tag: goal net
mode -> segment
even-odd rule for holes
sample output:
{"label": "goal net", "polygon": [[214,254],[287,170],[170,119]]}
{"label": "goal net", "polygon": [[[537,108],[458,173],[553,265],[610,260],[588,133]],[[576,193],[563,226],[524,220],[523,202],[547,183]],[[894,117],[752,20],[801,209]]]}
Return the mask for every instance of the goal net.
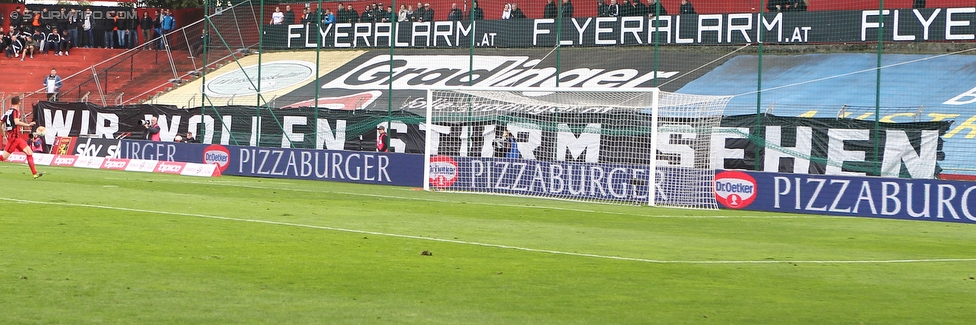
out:
{"label": "goal net", "polygon": [[552,198],[580,201],[624,203],[708,209],[718,208],[712,190],[714,172],[709,161],[710,140],[713,128],[718,126],[729,97],[691,95],[663,92],[657,89],[596,89],[454,88],[428,90],[426,119],[425,189]]}

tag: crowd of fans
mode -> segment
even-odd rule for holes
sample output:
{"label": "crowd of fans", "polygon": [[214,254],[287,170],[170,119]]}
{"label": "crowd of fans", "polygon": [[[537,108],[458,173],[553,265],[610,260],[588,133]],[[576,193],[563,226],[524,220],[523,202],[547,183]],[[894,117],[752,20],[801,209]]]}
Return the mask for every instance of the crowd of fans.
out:
{"label": "crowd of fans", "polygon": [[[153,16],[146,10],[140,18],[135,8],[130,11],[108,11],[106,17],[95,17],[90,8],[83,10],[63,7],[57,12],[49,12],[46,7],[39,12],[33,12],[29,9],[18,7],[7,16],[11,18],[9,30],[5,31],[0,26],[0,50],[9,58],[30,59],[39,54],[70,55],[71,49],[78,47],[93,48],[132,48],[139,47],[159,49],[163,47],[163,42],[148,43],[147,41],[174,30],[176,23],[170,9],[157,10]],[[100,35],[102,42],[96,42],[96,35]]]}
{"label": "crowd of fans", "polygon": [[[397,10],[380,2],[365,5],[360,12],[350,4],[339,3],[335,12],[328,8],[315,12],[307,7],[303,9],[301,15],[297,16],[290,5],[285,6],[284,10],[279,6],[274,9],[269,24],[274,25],[311,24],[316,22],[321,13],[321,24],[372,22],[425,22],[437,20],[459,21],[464,20],[483,20],[487,17],[477,1],[473,1],[466,13],[454,2],[445,16],[435,17],[435,11],[429,3],[419,2],[415,5],[409,4],[400,4]],[[657,0],[651,0],[646,4],[640,0],[623,0],[622,4],[616,0],[612,0],[608,3],[603,0],[597,0],[597,15],[603,17],[668,15],[666,8]],[[574,5],[572,0],[547,0],[542,18],[574,18]],[[504,8],[499,16],[489,16],[489,19],[524,19],[528,18],[519,7],[517,3],[504,3]],[[791,8],[798,11],[806,8],[806,0],[771,0],[771,5],[783,1],[782,8]],[[689,0],[681,0],[679,14],[696,14],[694,7]],[[559,5],[555,1],[561,1]]]}

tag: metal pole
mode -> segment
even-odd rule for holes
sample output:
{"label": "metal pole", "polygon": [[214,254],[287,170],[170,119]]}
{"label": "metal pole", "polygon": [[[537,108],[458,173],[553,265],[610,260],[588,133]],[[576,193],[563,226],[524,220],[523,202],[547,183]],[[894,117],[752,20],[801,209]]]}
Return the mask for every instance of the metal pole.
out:
{"label": "metal pole", "polygon": [[884,13],[884,0],[880,0],[879,5],[879,27],[877,33],[877,51],[876,74],[875,116],[873,133],[874,143],[873,153],[874,155],[874,167],[873,169],[876,175],[880,175],[880,154],[879,150],[880,144],[880,112],[881,90],[881,74],[883,46],[884,27],[885,18]]}
{"label": "metal pole", "polygon": [[[388,135],[393,131],[390,129],[392,116],[393,96],[394,67],[393,65],[396,34],[396,28],[399,22],[397,21],[398,15],[394,14],[392,19],[393,21],[391,25],[391,37],[389,41],[389,71],[388,94],[388,107],[386,124],[386,128]],[[392,8],[396,8],[396,0],[392,0]],[[431,132],[429,129],[427,132]]]}
{"label": "metal pole", "polygon": [[319,137],[318,128],[319,100],[320,82],[319,78],[320,74],[320,58],[322,43],[322,38],[319,31],[323,22],[322,20],[324,11],[322,7],[322,0],[317,1],[316,14],[316,24],[310,24],[306,27],[311,29],[314,25],[316,29],[315,33],[316,37],[316,49],[315,82],[314,105],[312,105],[314,110],[313,116],[314,140],[314,146],[317,146]]}
{"label": "metal pole", "polygon": [[261,84],[261,68],[263,51],[264,29],[265,24],[263,23],[264,19],[264,0],[259,1],[260,6],[259,31],[258,58],[257,85],[255,85],[256,92],[257,116],[256,122],[258,125],[255,129],[258,134],[256,136],[256,145],[261,146],[261,130],[260,126],[261,122],[261,104],[262,96],[260,92]]}
{"label": "metal pole", "polygon": [[[199,143],[204,143],[205,133],[205,114],[207,98],[206,91],[206,78],[208,62],[208,55],[209,39],[208,30],[211,26],[210,13],[210,0],[204,0],[205,10],[205,19],[201,37],[202,55],[201,80],[201,103],[200,108],[201,122],[198,126],[197,138]],[[191,47],[190,52],[192,53],[193,49]]]}
{"label": "metal pole", "polygon": [[[758,171],[761,170],[759,155],[762,123],[762,114],[761,110],[762,102],[762,80],[763,60],[764,44],[762,36],[763,36],[763,32],[761,28],[757,28],[757,41],[759,46],[758,50],[757,67],[757,91],[756,114],[755,130],[752,136],[752,142],[755,146],[754,153],[755,157],[754,162],[754,170]],[[763,6],[764,0],[759,0],[759,6],[760,14],[757,22],[757,26],[761,27],[763,22],[762,21],[765,17],[764,4]]]}

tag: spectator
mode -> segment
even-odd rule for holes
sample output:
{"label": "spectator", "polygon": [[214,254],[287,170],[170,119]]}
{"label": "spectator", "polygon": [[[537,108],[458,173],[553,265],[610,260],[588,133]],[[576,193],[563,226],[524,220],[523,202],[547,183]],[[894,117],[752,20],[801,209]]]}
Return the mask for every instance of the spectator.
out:
{"label": "spectator", "polygon": [[146,139],[153,141],[160,141],[161,139],[160,132],[160,128],[158,124],[158,117],[153,116],[150,121],[143,121],[143,125],[146,129]]}
{"label": "spectator", "polygon": [[335,13],[335,17],[337,22],[345,22],[347,16],[346,15],[346,11],[345,6],[344,4],[340,2],[337,7],[337,11]]}
{"label": "spectator", "polygon": [[271,18],[270,24],[273,25],[280,25],[283,23],[284,19],[284,13],[282,12],[281,11],[280,7],[276,7],[274,12],[272,13]]}
{"label": "spectator", "polygon": [[48,51],[53,48],[57,56],[63,55],[59,50],[61,45],[62,40],[61,35],[58,28],[54,28],[51,33],[46,36],[45,48],[43,50],[43,54],[48,54]]}
{"label": "spectator", "polygon": [[526,19],[527,17],[517,5],[517,3],[512,3],[512,19]]}
{"label": "spectator", "polygon": [[59,53],[61,53],[65,56],[69,55],[69,51],[74,45],[72,41],[71,41],[67,30],[63,30],[65,31],[61,31],[61,39],[62,39],[60,44]]}
{"label": "spectator", "polygon": [[680,14],[696,14],[695,10],[692,4],[687,0],[681,0],[680,10]]}
{"label": "spectator", "polygon": [[409,17],[411,13],[407,10],[407,8],[405,4],[401,4],[401,5],[397,14],[398,18],[397,20],[400,21],[409,21]]}
{"label": "spectator", "polygon": [[545,5],[544,10],[543,18],[549,19],[557,17],[558,13],[556,5],[553,0],[547,0],[547,4]]}
{"label": "spectator", "polygon": [[[664,6],[660,2],[660,0],[654,0],[654,2],[647,6],[647,15],[651,17],[658,16],[663,16],[668,15],[667,11]],[[640,1],[636,0],[634,1]]]}
{"label": "spectator", "polygon": [[768,12],[783,12],[788,10],[788,1],[790,0],[769,0],[767,4],[767,8]]}
{"label": "spectator", "polygon": [[506,3],[503,10],[502,14],[501,19],[506,20],[511,19],[512,17],[512,12],[511,5],[510,3]]}
{"label": "spectator", "polygon": [[48,33],[53,27],[53,23],[50,19],[51,15],[47,7],[43,7],[41,12],[39,14],[35,15],[34,19],[33,24],[35,28],[39,28],[43,34]]}
{"label": "spectator", "polygon": [[81,27],[79,20],[79,14],[73,7],[68,14],[67,21],[68,23],[66,28],[69,42],[74,46],[79,46],[80,42],[79,35],[79,30]]}
{"label": "spectator", "polygon": [[375,16],[373,12],[372,8],[370,5],[366,5],[364,9],[364,11],[359,18],[360,23],[361,22],[375,22]]}
{"label": "spectator", "polygon": [[[195,138],[194,137],[193,133],[188,131],[183,139],[183,142],[186,143],[198,143],[197,139]],[[327,11],[329,11],[328,8]]]}
{"label": "spectator", "polygon": [[463,19],[463,14],[461,10],[457,8],[457,7],[456,3],[452,3],[452,7],[450,11],[449,12],[447,19],[450,21],[459,21]]}
{"label": "spectator", "polygon": [[434,8],[430,8],[430,3],[425,2],[424,5],[424,21],[434,21]]}
{"label": "spectator", "polygon": [[424,3],[425,12],[424,14],[423,21],[434,21],[434,16],[435,12],[433,8],[431,8],[429,3]]}
{"label": "spectator", "polygon": [[21,20],[19,30],[25,31],[34,29],[32,27],[34,18],[34,14],[29,9],[25,7],[21,16]]}
{"label": "spectator", "polygon": [[58,76],[56,70],[52,69],[50,73],[43,82],[43,86],[45,87],[47,95],[47,100],[51,102],[56,102],[62,85],[62,80],[60,76]]}
{"label": "spectator", "polygon": [[653,9],[650,2],[648,6],[639,0],[631,0],[633,9],[632,8],[633,16],[646,16],[654,14]]}
{"label": "spectator", "polygon": [[133,8],[126,18],[126,22],[127,48],[134,48],[138,46],[139,42],[138,32],[139,24],[139,19],[137,11]]}
{"label": "spectator", "polygon": [[422,3],[418,2],[417,4],[417,8],[414,12],[414,15],[412,21],[418,21],[416,22],[422,21],[426,11]]}
{"label": "spectator", "polygon": [[378,131],[377,141],[376,146],[376,151],[381,152],[389,152],[390,139],[386,132],[385,127],[381,125],[377,127]]}
{"label": "spectator", "polygon": [[295,14],[290,5],[286,5],[286,10],[285,8],[283,20],[285,25],[290,25],[295,24]]}
{"label": "spectator", "polygon": [[608,13],[607,15],[608,10],[608,6],[605,2],[604,0],[598,0],[597,9],[597,16],[600,17],[609,17]]}
{"label": "spectator", "polygon": [[484,18],[484,14],[483,10],[479,6],[477,1],[473,1],[472,4],[472,8],[469,12],[469,17],[467,17],[471,20],[483,20]]}
{"label": "spectator", "polygon": [[154,38],[160,38],[154,45],[155,49],[162,49],[163,41],[161,37],[159,37],[163,35],[162,24],[162,20],[163,16],[161,11],[157,10],[155,14],[156,14],[153,23]]}
{"label": "spectator", "polygon": [[11,20],[10,23],[10,30],[12,30],[16,28],[19,23],[21,14],[21,8],[20,6],[16,6],[16,8],[9,13],[8,18],[9,16]]}
{"label": "spectator", "polygon": [[94,34],[94,24],[95,22],[90,8],[86,8],[82,22],[82,35],[83,39],[82,42],[86,48],[95,47]]}
{"label": "spectator", "polygon": [[153,35],[153,19],[149,15],[148,10],[143,12],[143,15],[140,21],[140,27],[142,30],[144,48],[142,49],[147,50],[151,47],[153,47],[150,41],[154,38]]}
{"label": "spectator", "polygon": [[61,7],[59,11],[58,16],[54,18],[55,23],[54,23],[53,27],[56,27],[60,31],[65,31],[68,27],[68,13],[66,8]]}
{"label": "spectator", "polygon": [[621,9],[619,3],[615,0],[611,0],[610,4],[607,6],[607,10],[606,12],[608,17],[617,17],[621,16]]}
{"label": "spectator", "polygon": [[26,35],[26,33],[22,33],[21,36],[22,40],[23,48],[21,52],[21,62],[29,55],[33,60],[33,55],[36,49],[37,44],[35,40],[32,35]]}
{"label": "spectator", "polygon": [[359,18],[359,13],[351,6],[353,5],[347,5],[347,20],[342,22],[349,23],[353,23],[357,22]]}
{"label": "spectator", "polygon": [[321,22],[325,25],[330,25],[335,23],[336,21],[336,15],[332,14],[332,12],[328,9],[326,9],[324,14],[323,15],[323,22]]}
{"label": "spectator", "polygon": [[5,51],[7,58],[14,58],[19,57],[22,51],[23,47],[23,43],[22,38],[18,36],[12,27],[8,34],[4,36],[4,41],[7,45]]}
{"label": "spectator", "polygon": [[393,10],[392,6],[387,6],[386,8],[386,12],[382,15],[381,22],[394,22],[397,16],[396,15],[393,11]]}
{"label": "spectator", "polygon": [[927,7],[926,6],[926,0],[914,0],[913,3],[913,8],[918,9]]}
{"label": "spectator", "polygon": [[406,21],[414,21],[415,19],[415,13],[413,5],[408,5],[407,8],[407,14]]}
{"label": "spectator", "polygon": [[114,40],[115,30],[117,29],[116,18],[117,18],[114,12],[109,12],[108,15],[109,15],[108,19],[103,19],[102,25],[102,29],[104,37],[104,48],[109,49],[114,48]]}
{"label": "spectator", "polygon": [[124,19],[125,12],[118,12],[114,14],[113,21],[113,30],[116,34],[117,43],[112,45],[117,45],[118,48],[125,48],[127,45],[127,23],[125,17]]}
{"label": "spectator", "polygon": [[[30,37],[34,42],[35,46],[34,52],[41,51],[43,52],[46,48],[46,43],[47,35],[43,32],[41,28],[35,28],[34,33]],[[33,55],[30,57],[33,58]]]}
{"label": "spectator", "polygon": [[789,10],[792,11],[807,11],[807,0],[790,0],[789,3]]}
{"label": "spectator", "polygon": [[562,18],[572,18],[574,14],[574,8],[572,3],[571,0],[563,0],[562,5],[561,11],[562,15]]}
{"label": "spectator", "polygon": [[185,142],[184,141],[183,137],[181,135],[177,134],[174,138],[174,142],[181,143]]}
{"label": "spectator", "polygon": [[[314,22],[316,18],[315,18],[313,13],[312,13],[308,7],[304,7],[306,8],[303,8],[303,13],[301,18],[301,22],[306,28],[310,26],[310,24]],[[324,21],[324,16],[323,19]]]}
{"label": "spectator", "polygon": [[177,23],[175,16],[173,16],[171,9],[164,9],[164,13],[163,17],[161,21],[161,27],[164,35],[169,33],[174,30]]}
{"label": "spectator", "polygon": [[[2,23],[0,23],[0,52],[6,52],[6,48],[10,45],[11,40],[8,34],[3,32]],[[2,14],[0,14],[0,17],[2,17]]]}
{"label": "spectator", "polygon": [[30,139],[28,145],[30,146],[32,153],[44,153],[45,151],[44,136],[36,132],[32,132],[30,135]]}

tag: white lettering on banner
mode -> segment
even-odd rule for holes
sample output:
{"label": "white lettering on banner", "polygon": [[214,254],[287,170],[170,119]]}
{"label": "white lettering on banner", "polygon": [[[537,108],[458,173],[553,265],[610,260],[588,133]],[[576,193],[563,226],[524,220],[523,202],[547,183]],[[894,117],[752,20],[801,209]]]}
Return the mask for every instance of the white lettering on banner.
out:
{"label": "white lettering on banner", "polygon": [[563,164],[528,161],[488,161],[475,159],[463,162],[470,172],[465,184],[473,189],[485,189],[496,192],[526,193],[543,193],[556,196],[583,196],[595,198],[639,201],[647,198],[647,185],[636,180],[647,180],[647,169],[587,164]]}
{"label": "white lettering on banner", "polygon": [[117,115],[108,113],[96,113],[96,120],[95,131],[93,135],[100,138],[114,138],[114,133],[118,132],[118,127],[119,119]]}
{"label": "white lettering on banner", "polygon": [[[323,89],[341,88],[346,89],[366,89],[387,88],[392,81],[394,88],[407,89],[425,89],[431,86],[459,86],[471,84],[475,86],[497,86],[526,87],[549,86],[555,85],[556,71],[555,67],[538,66],[540,60],[522,56],[475,56],[473,70],[467,70],[471,59],[467,56],[451,55],[397,55],[392,61],[386,54],[374,57],[323,85]],[[579,68],[563,72],[559,75],[560,87],[573,87],[577,86],[605,88],[620,87],[638,87],[642,84],[655,78],[662,79],[670,78],[680,72],[674,71],[643,72],[632,69],[618,69],[614,70]],[[392,75],[389,67],[393,65]]]}
{"label": "white lettering on banner", "polygon": [[[727,139],[746,139],[749,132],[749,128],[739,128],[717,127],[713,132],[710,151],[711,156],[712,168],[717,169],[725,169],[725,160],[729,158],[741,159],[745,158],[745,148],[727,148],[726,143]],[[774,127],[778,128],[778,126],[767,126],[767,135],[769,129]],[[768,149],[765,151],[768,153]],[[723,157],[720,159],[717,157]]]}
{"label": "white lettering on banner", "polygon": [[292,142],[300,143],[305,141],[305,134],[293,131],[295,125],[307,125],[307,117],[303,116],[282,116],[283,131],[282,129],[283,135],[281,142],[281,148],[291,148]]}
{"label": "white lettering on banner", "polygon": [[760,34],[765,31],[771,31],[775,29],[777,32],[777,42],[782,42],[783,38],[783,13],[780,12],[775,15],[771,21],[767,20],[767,16],[765,15],[759,14],[758,22],[763,26],[757,29],[757,34],[756,39],[762,41],[768,41],[761,37]]}
{"label": "white lettering on banner", "polygon": [[[883,15],[885,16],[892,15],[893,21],[891,32],[892,40],[899,41],[912,41],[916,40],[915,35],[904,35],[899,32],[902,27],[900,11],[896,10],[885,10],[880,12],[877,10],[866,10],[861,12],[861,28],[860,41],[868,41],[868,35],[876,37],[876,29],[881,28],[888,28],[888,26],[881,26],[879,16]],[[943,40],[951,41],[958,40],[971,40],[976,38],[976,34],[970,33],[958,33],[953,30],[964,29],[972,25],[972,13],[976,13],[976,8],[972,7],[966,8],[945,8],[945,34]],[[912,22],[918,25],[910,25],[907,29],[911,30],[916,26],[922,26],[922,40],[930,40],[930,27],[939,15],[943,13],[943,8],[938,8],[933,11],[929,17],[924,17],[921,11],[917,9],[913,9],[912,11],[916,20]]]}
{"label": "white lettering on banner", "polygon": [[133,141],[129,142],[123,142],[123,146],[128,146],[124,151],[128,153],[128,156],[121,158],[161,161],[175,161],[174,157],[177,149],[175,144],[171,143],[157,142],[152,142]]}
{"label": "white lettering on banner", "polygon": [[586,125],[578,137],[572,131],[568,124],[559,124],[556,143],[555,159],[558,161],[566,161],[567,153],[571,159],[578,160],[585,150],[586,153],[584,161],[594,163],[598,162],[599,158],[600,144],[601,124],[597,123],[592,123]]}
{"label": "white lettering on banner", "polygon": [[[782,145],[783,141],[782,126],[766,126],[766,145],[763,150],[763,170],[769,172],[779,172],[780,163],[782,159],[788,159],[793,161],[792,173],[808,173],[812,154],[813,132],[811,127],[803,126],[796,127],[795,144],[793,147],[786,147]],[[898,145],[910,142],[906,141]],[[723,166],[715,168],[725,168]]]}
{"label": "white lettering on banner", "polygon": [[955,97],[944,102],[943,104],[950,105],[966,105],[976,103],[976,87],[975,87],[965,92],[960,94]]}
{"label": "white lettering on banner", "polygon": [[392,183],[388,169],[390,162],[389,157],[383,154],[361,153],[351,153],[266,149],[242,148],[238,150],[239,160],[238,173],[265,176],[309,178],[336,180],[360,180]]}
{"label": "white lettering on banner", "polygon": [[[928,218],[976,221],[976,211],[971,210],[975,207],[970,201],[976,199],[973,193],[976,189],[976,185],[934,184],[908,181],[904,182],[883,181],[878,183],[879,189],[873,188],[870,180],[853,181],[845,179],[807,178],[804,183],[802,177],[774,176],[773,181],[773,209],[784,209],[783,202],[794,201],[793,210],[812,212],[828,212],[845,215],[861,215],[892,216],[903,215],[913,218]],[[809,196],[800,193],[812,192]],[[931,191],[933,184],[936,191]]]}
{"label": "white lettering on banner", "polygon": [[945,40],[949,41],[958,40],[971,40],[976,38],[976,35],[972,34],[953,34],[953,28],[958,27],[966,27],[971,26],[972,22],[964,19],[956,20],[952,17],[958,14],[963,14],[969,16],[973,16],[970,14],[976,13],[976,8],[972,7],[968,8],[946,8],[946,17]]}
{"label": "white lettering on banner", "polygon": [[842,165],[844,161],[864,161],[866,154],[864,151],[853,151],[845,150],[845,141],[869,140],[869,134],[870,130],[860,129],[830,129],[828,132],[829,141],[828,142],[828,151],[827,158],[840,163],[828,163],[826,167],[827,174],[836,175],[865,175],[865,172],[848,172],[843,170]]}
{"label": "white lettering on banner", "polygon": [[92,145],[92,138],[87,138],[86,142],[77,144],[74,154],[78,156],[86,156],[93,157],[97,156],[102,157],[119,158],[120,150],[118,150],[120,141],[115,144],[111,145],[106,148],[104,156],[100,154],[105,145]]}
{"label": "white lettering on banner", "polygon": [[70,110],[66,111],[62,110],[57,110],[53,111],[50,109],[43,109],[44,124],[48,131],[45,139],[47,143],[52,143],[58,137],[66,137],[70,135],[74,120],[75,110]]}

